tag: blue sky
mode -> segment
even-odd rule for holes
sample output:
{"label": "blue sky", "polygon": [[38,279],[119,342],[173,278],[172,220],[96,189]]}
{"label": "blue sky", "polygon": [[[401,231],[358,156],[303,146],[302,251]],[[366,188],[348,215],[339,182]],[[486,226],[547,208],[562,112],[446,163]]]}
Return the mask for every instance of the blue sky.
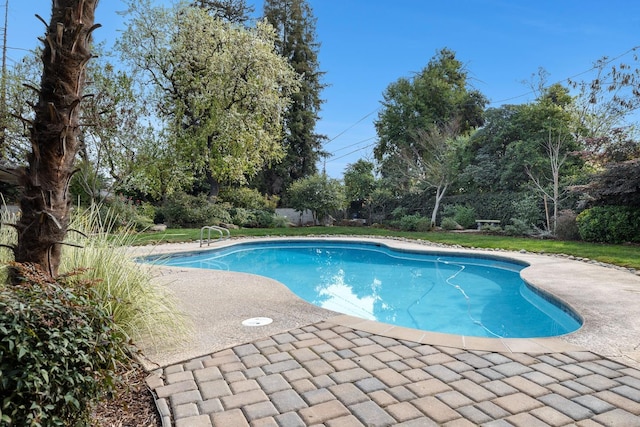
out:
{"label": "blue sky", "polygon": [[[412,0],[308,0],[317,19],[317,39],[321,44],[319,55],[321,71],[325,71],[324,82],[328,86],[322,93],[324,103],[316,130],[330,139],[324,148],[335,155],[323,165],[330,176],[340,178],[346,166],[360,158],[371,159],[376,137],[374,122],[385,88],[401,77],[409,77],[423,68],[439,49],[447,47],[455,51],[459,60],[465,64],[473,85],[491,101],[491,106],[531,101],[535,97],[525,83],[542,66],[549,74],[549,83],[559,82],[577,75],[586,80],[591,76],[587,72],[596,60],[604,56],[616,57],[640,45],[640,2],[633,0],[610,0],[606,2],[590,0],[450,0],[446,1]],[[24,54],[23,49],[32,49],[39,44],[36,38],[43,35],[45,28],[33,15],[38,14],[49,21],[52,2],[43,0],[9,0],[8,45],[9,65]],[[125,8],[121,0],[101,0],[95,20],[104,26],[94,33],[97,40],[112,41],[123,27],[123,18],[115,13]],[[262,0],[248,0],[256,6],[256,15],[262,12]],[[631,62],[634,56],[632,52],[620,57],[621,61]]]}

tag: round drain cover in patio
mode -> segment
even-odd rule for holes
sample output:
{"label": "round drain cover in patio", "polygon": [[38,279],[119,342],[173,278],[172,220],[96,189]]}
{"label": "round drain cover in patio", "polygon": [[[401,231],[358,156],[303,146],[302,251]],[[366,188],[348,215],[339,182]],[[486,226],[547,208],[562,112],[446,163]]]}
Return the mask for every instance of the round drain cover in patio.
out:
{"label": "round drain cover in patio", "polygon": [[250,318],[243,321],[242,320],[242,325],[247,326],[262,326],[270,324],[273,320],[271,318],[265,317],[253,317],[255,318]]}

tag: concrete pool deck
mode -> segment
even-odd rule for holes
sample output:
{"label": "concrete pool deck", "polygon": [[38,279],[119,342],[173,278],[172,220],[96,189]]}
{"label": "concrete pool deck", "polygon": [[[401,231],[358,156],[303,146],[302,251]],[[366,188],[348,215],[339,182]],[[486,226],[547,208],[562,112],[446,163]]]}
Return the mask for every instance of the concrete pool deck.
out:
{"label": "concrete pool deck", "polygon": [[[181,426],[218,425],[329,425],[446,425],[536,425],[640,425],[640,277],[626,271],[555,256],[513,252],[473,251],[527,262],[531,265],[521,273],[525,280],[563,300],[584,318],[584,326],[574,333],[554,338],[524,339],[493,339],[437,334],[368,321],[324,310],[302,301],[281,284],[269,279],[245,274],[178,268],[159,268],[156,279],[166,284],[194,325],[193,333],[178,346],[143,347],[148,369],[153,371],[148,381],[165,422]],[[408,240],[366,239],[397,248],[463,253],[465,249],[437,247]],[[155,246],[153,253],[200,250],[198,243]],[[242,320],[254,317],[270,317],[274,323],[260,327],[242,326]],[[233,241],[214,243],[211,248],[238,242]],[[351,241],[359,239],[333,237],[329,239]]]}

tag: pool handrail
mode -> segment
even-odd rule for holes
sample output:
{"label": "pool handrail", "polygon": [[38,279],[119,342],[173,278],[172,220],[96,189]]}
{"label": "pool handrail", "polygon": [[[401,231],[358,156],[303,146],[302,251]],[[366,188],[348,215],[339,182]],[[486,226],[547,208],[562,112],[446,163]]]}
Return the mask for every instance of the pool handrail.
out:
{"label": "pool handrail", "polygon": [[218,226],[202,226],[200,234],[200,247],[204,246],[203,245],[204,237],[204,232],[206,229],[208,233],[207,240],[207,246],[209,246],[211,241],[211,230],[217,231],[220,235],[220,240],[222,240],[230,237],[230,231],[226,228]]}

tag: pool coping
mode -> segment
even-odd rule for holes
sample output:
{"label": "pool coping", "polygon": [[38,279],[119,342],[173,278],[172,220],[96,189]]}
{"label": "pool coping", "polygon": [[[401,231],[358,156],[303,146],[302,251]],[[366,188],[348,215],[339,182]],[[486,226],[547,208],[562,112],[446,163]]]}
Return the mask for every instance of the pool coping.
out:
{"label": "pool coping", "polygon": [[[279,283],[267,278],[240,273],[206,274],[209,278],[219,276],[215,281],[231,283],[236,280],[244,286],[250,283],[260,288],[260,294],[267,288],[276,293],[266,309],[282,313],[282,318],[275,325],[257,330],[236,329],[231,325],[233,340],[211,343],[190,350],[186,348],[176,351],[155,348],[151,353],[156,366],[163,366],[215,351],[250,340],[261,334],[265,336],[281,331],[324,320],[340,325],[384,336],[421,343],[471,350],[516,353],[548,353],[585,350],[640,367],[640,277],[631,272],[556,256],[517,252],[483,250],[444,246],[422,241],[373,237],[325,236],[275,237],[259,238],[264,241],[319,240],[353,242],[367,242],[385,245],[393,249],[491,257],[529,264],[520,274],[526,282],[545,292],[549,293],[580,315],[584,322],[581,328],[567,335],[545,338],[484,338],[431,332],[396,326],[337,313],[317,307],[300,299]],[[221,241],[201,248],[196,244],[160,245],[152,249],[153,254],[196,251],[218,248],[252,240],[243,238]],[[180,268],[179,273],[183,275],[175,287],[194,286],[203,294],[227,292],[223,289],[213,290],[196,286],[205,275],[197,269]],[[252,301],[252,292],[247,292],[232,304],[241,305],[244,297],[247,305],[260,305],[259,297]],[[207,322],[216,323],[205,314],[196,319],[196,328],[208,328]],[[296,313],[290,320],[285,312],[289,309]],[[195,341],[208,340],[206,333]],[[160,267],[165,271],[172,271],[170,267]],[[137,249],[138,254],[144,254],[144,249]],[[178,298],[188,298],[188,292]],[[238,318],[248,315],[243,312]],[[276,309],[280,304],[283,310]]]}

